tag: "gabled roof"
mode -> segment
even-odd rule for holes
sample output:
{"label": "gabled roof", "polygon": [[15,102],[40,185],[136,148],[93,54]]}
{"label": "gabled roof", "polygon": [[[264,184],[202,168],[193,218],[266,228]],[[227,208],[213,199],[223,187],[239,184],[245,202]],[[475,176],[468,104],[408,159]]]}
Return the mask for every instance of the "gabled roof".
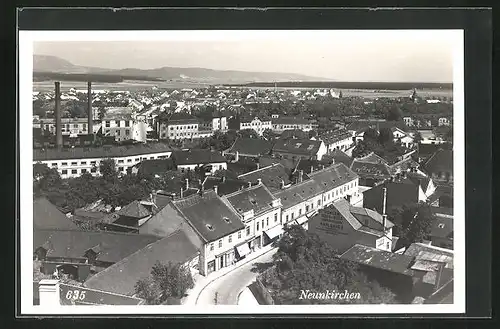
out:
{"label": "gabled roof", "polygon": [[351,164],[350,169],[354,172],[360,176],[365,177],[370,177],[380,179],[388,178],[392,176],[392,174],[388,165],[384,163],[376,163],[359,161],[358,159],[354,159]]}
{"label": "gabled roof", "polygon": [[220,153],[207,150],[193,150],[195,149],[187,151],[174,151],[171,156],[173,160],[176,165],[206,164],[228,162]]}
{"label": "gabled roof", "polygon": [[414,184],[410,184],[402,182],[388,182],[374,187],[368,190],[363,193],[363,207],[376,210],[382,213],[383,201],[383,188],[387,187],[387,199],[386,204],[387,208],[400,206],[411,203],[417,203],[419,199],[419,186]]}
{"label": "gabled roof", "polygon": [[326,192],[354,180],[359,177],[359,176],[347,167],[342,163],[339,163],[318,171],[308,174],[310,178],[320,185]]}
{"label": "gabled roof", "polygon": [[119,261],[125,257],[149,244],[158,240],[158,237],[153,236],[112,232],[98,232],[86,231],[64,230],[55,230],[35,230],[34,235],[34,242],[33,246],[35,251],[39,247],[43,247],[48,250],[47,256],[54,257],[75,258],[84,257],[86,251],[95,248],[100,251],[97,257],[98,260],[115,263]]}
{"label": "gabled roof", "polygon": [[262,155],[269,154],[272,148],[272,142],[263,139],[257,138],[240,138],[242,137],[236,139],[236,140],[229,150],[225,153],[236,154],[237,151],[241,155],[254,156],[258,156]]}
{"label": "gabled roof", "polygon": [[233,208],[241,215],[246,212],[253,210],[255,215],[257,215],[268,210],[272,209],[272,201],[276,199],[264,185],[260,184],[243,190],[238,191],[232,194],[224,196],[226,199]]}
{"label": "gabled roof", "polygon": [[333,203],[332,206],[333,207],[343,216],[352,227],[356,230],[360,229],[363,226],[359,221],[351,212],[351,206],[348,201],[342,198]]}
{"label": "gabled roof", "polygon": [[413,243],[405,250],[404,255],[417,258],[421,260],[425,260],[445,263],[447,268],[453,268],[453,264],[454,252],[451,250],[421,243]]}
{"label": "gabled roof", "polygon": [[414,258],[403,254],[399,254],[358,244],[356,244],[343,253],[340,257],[341,259],[350,260],[357,263],[387,271],[402,274],[408,276],[413,276],[414,272],[410,268],[410,264]]}
{"label": "gabled roof", "polygon": [[194,258],[198,254],[197,247],[193,245],[186,235],[182,230],[178,230],[167,237],[161,239],[141,249],[102,271],[92,276],[84,284],[84,286],[95,289],[99,289],[115,293],[131,296],[135,295],[135,285],[138,280],[149,276],[152,268],[156,262],[160,262],[164,264],[170,262],[175,263],[184,263]]}
{"label": "gabled roof", "polygon": [[33,223],[34,229],[50,229],[73,230],[79,230],[78,226],[75,224],[53,205],[50,201],[43,197],[37,199],[33,201]]}
{"label": "gabled roof", "polygon": [[351,167],[352,161],[353,163],[353,158],[352,158],[342,151],[338,149],[336,149],[328,155],[331,156],[333,159],[335,164],[336,163],[342,163],[348,167]]}
{"label": "gabled roof", "polygon": [[202,196],[196,194],[184,199],[173,201],[174,206],[183,214],[195,229],[205,242],[215,241],[227,235],[245,228],[238,215],[217,196],[214,191],[205,191]]}
{"label": "gabled roof", "polygon": [[238,179],[248,182],[255,183],[260,179],[265,186],[273,193],[281,189],[282,180],[285,185],[291,184],[290,176],[290,172],[280,163],[276,163],[271,165],[267,167],[261,168],[248,173],[243,174],[238,176]]}
{"label": "gabled roof", "polygon": [[278,190],[274,192],[274,196],[281,199],[283,210],[293,206],[310,199],[311,198],[322,193],[323,193],[323,189],[316,181],[312,180],[307,180],[292,186],[288,188],[282,190]]}
{"label": "gabled roof", "polygon": [[117,213],[118,215],[123,216],[136,218],[138,219],[146,217],[152,214],[153,213],[149,210],[137,200],[136,200],[121,208]]}
{"label": "gabled roof", "polygon": [[453,172],[453,150],[444,150],[440,149],[433,154],[427,161],[424,165],[425,170],[430,173],[447,172]]}
{"label": "gabled roof", "polygon": [[349,131],[345,130],[341,129],[343,130],[336,130],[323,133],[319,136],[320,139],[324,141],[327,145],[335,143],[339,141],[345,140],[348,139],[352,139],[352,135]]}
{"label": "gabled roof", "polygon": [[[350,209],[351,214],[357,219],[361,222],[365,220],[365,219],[369,219],[374,221],[382,225],[383,225],[383,216],[379,213],[373,210],[365,208],[359,207],[355,207],[351,206]],[[394,225],[390,220],[386,219],[386,227],[389,228],[393,227]]]}
{"label": "gabled roof", "polygon": [[288,153],[292,154],[313,156],[317,154],[322,143],[323,142],[318,140],[300,139],[289,139],[285,140],[281,139],[278,139],[273,147],[272,151],[276,153]]}
{"label": "gabled roof", "polygon": [[209,176],[204,180],[203,185],[204,189],[207,190],[213,189],[217,185],[218,195],[221,196],[233,193],[249,185],[244,181],[239,179],[235,179],[227,178],[223,180],[222,178]]}

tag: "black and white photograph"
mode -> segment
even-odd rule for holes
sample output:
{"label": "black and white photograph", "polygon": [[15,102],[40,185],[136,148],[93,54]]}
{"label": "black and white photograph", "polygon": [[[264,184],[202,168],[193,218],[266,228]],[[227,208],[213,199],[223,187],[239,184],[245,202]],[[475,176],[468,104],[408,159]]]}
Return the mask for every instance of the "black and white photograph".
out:
{"label": "black and white photograph", "polygon": [[21,217],[21,304],[23,311],[35,314],[136,314],[369,313],[463,313],[465,309],[465,229],[464,30],[295,30],[19,31]]}

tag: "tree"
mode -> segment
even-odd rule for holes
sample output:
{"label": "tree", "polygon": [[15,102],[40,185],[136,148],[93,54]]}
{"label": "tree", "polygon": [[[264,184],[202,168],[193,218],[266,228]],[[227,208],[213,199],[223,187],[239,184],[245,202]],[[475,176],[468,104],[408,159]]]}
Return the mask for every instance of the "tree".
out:
{"label": "tree", "polygon": [[402,112],[400,108],[396,106],[392,106],[387,114],[387,120],[390,121],[400,121],[402,117]]}
{"label": "tree", "polygon": [[416,242],[421,242],[429,237],[432,224],[435,218],[431,210],[431,206],[425,203],[420,203],[416,204],[409,204],[393,210],[394,215],[393,216],[396,228],[399,235],[399,239],[396,248],[399,249],[403,247],[407,247]]}
{"label": "tree", "polygon": [[104,180],[109,181],[115,181],[118,177],[118,173],[116,169],[116,165],[114,160],[112,159],[103,159],[99,164],[99,169],[100,173],[104,179]]}
{"label": "tree", "polygon": [[263,131],[262,137],[266,140],[271,140],[273,139],[275,135],[273,131],[271,129],[267,128]]}
{"label": "tree", "polygon": [[381,128],[379,133],[378,140],[378,141],[381,145],[388,146],[392,145],[394,141],[394,138],[392,130],[389,128],[383,127],[385,128]]}
{"label": "tree", "polygon": [[192,288],[195,285],[189,267],[180,263],[175,263],[169,262],[165,264],[158,262],[152,268],[150,276],[139,280],[135,286],[135,290],[138,296],[145,299],[148,304],[156,305],[164,303],[169,298],[182,298],[187,290]]}
{"label": "tree", "polygon": [[[331,303],[378,303],[382,301],[386,303],[394,302],[394,294],[389,290],[373,282],[369,282],[354,262],[344,260],[339,257],[337,252],[327,243],[319,239],[317,235],[310,234],[299,225],[285,226],[285,232],[282,238],[275,243],[278,248],[277,252],[273,257],[274,267],[261,276],[262,281],[267,288],[271,290],[271,294],[277,304],[292,304]],[[337,299],[311,300],[298,298],[303,290],[318,291],[346,291],[360,292],[360,300],[341,300]]]}
{"label": "tree", "polygon": [[237,133],[238,137],[245,138],[259,138],[258,134],[252,129],[242,129],[244,130],[239,130]]}

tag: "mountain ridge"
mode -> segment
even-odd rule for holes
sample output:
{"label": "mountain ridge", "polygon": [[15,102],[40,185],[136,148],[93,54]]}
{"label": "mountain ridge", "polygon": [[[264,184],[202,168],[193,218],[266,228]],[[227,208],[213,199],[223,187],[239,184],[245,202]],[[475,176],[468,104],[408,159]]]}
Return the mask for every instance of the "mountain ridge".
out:
{"label": "mountain ridge", "polygon": [[98,74],[124,76],[142,76],[152,78],[158,78],[171,81],[200,82],[221,83],[234,83],[238,82],[243,83],[270,81],[332,81],[332,79],[322,78],[293,73],[267,72],[257,72],[233,70],[221,70],[197,67],[173,67],[167,66],[151,69],[125,68],[121,69],[113,69],[97,67],[91,67],[76,65],[69,61],[56,56],[48,55],[33,55],[33,72],[40,73],[84,74]]}

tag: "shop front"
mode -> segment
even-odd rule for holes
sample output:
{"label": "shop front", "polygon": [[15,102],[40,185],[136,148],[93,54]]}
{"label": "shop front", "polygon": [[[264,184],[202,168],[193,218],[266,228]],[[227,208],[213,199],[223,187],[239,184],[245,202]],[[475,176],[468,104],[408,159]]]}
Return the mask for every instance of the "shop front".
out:
{"label": "shop front", "polygon": [[265,231],[264,238],[264,246],[266,246],[272,243],[280,238],[283,234],[283,226],[281,225],[277,225]]}

